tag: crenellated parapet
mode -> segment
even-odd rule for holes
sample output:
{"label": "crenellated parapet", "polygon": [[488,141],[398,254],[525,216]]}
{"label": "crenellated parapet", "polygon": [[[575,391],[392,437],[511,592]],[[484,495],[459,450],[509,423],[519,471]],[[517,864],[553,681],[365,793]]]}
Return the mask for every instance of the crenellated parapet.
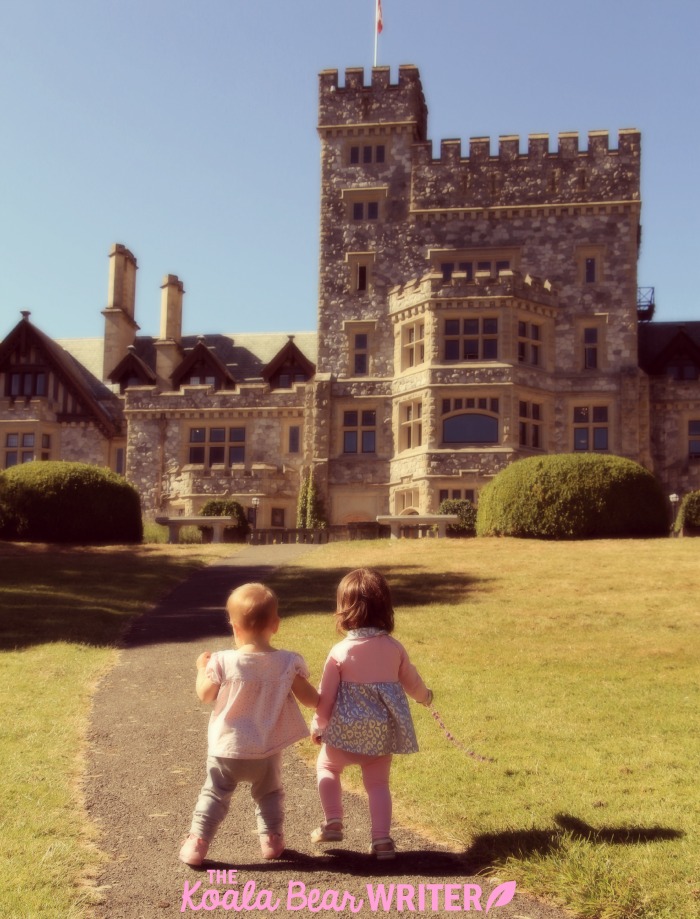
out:
{"label": "crenellated parapet", "polygon": [[491,154],[491,140],[487,137],[470,138],[468,155],[463,155],[461,140],[449,139],[441,141],[439,158],[433,158],[431,142],[417,143],[413,148],[413,194],[411,205],[413,212],[425,210],[500,208],[616,202],[638,202],[640,198],[640,132],[633,129],[619,130],[617,148],[610,147],[608,131],[589,131],[587,149],[581,149],[578,132],[559,133],[557,149],[550,151],[550,137],[544,134],[529,135],[527,152],[521,152],[519,135],[507,135],[499,138],[497,153]]}
{"label": "crenellated parapet", "polygon": [[389,67],[372,68],[370,84],[365,83],[364,68],[350,68],[345,71],[345,81],[343,86],[339,85],[338,70],[322,71],[319,78],[319,131],[323,132],[337,127],[368,126],[375,124],[402,124],[411,126],[415,140],[422,141],[427,137],[427,108],[418,68],[411,65],[403,65],[399,68],[398,83],[391,83]]}
{"label": "crenellated parapet", "polygon": [[399,319],[401,314],[427,302],[458,301],[474,301],[518,299],[552,309],[558,306],[558,294],[549,281],[518,271],[506,270],[493,277],[487,272],[476,272],[473,280],[467,280],[466,275],[456,271],[447,282],[439,272],[431,271],[407,283],[393,287],[389,294],[389,307],[393,320]]}

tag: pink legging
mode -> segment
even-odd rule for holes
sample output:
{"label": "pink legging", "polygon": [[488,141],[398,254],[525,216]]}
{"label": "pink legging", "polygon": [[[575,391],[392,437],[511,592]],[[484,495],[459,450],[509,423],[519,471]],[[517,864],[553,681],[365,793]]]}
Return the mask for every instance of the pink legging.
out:
{"label": "pink legging", "polygon": [[317,777],[319,794],[326,822],[343,819],[342,795],[340,777],[345,767],[358,764],[362,769],[363,783],[368,795],[372,834],[373,841],[390,836],[392,809],[392,801],[389,786],[389,777],[392,758],[391,754],[376,756],[346,752],[323,744],[317,762]]}

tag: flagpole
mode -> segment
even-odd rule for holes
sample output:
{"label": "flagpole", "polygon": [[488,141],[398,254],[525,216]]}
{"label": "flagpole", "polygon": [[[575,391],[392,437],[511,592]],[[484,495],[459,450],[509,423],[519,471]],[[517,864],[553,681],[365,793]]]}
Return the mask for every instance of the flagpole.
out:
{"label": "flagpole", "polygon": [[379,33],[379,0],[375,0],[374,21],[374,60],[373,65],[376,69],[377,63],[378,35]]}
{"label": "flagpole", "polygon": [[383,18],[381,0],[375,0],[374,32],[374,67],[377,66],[378,35],[383,31]]}

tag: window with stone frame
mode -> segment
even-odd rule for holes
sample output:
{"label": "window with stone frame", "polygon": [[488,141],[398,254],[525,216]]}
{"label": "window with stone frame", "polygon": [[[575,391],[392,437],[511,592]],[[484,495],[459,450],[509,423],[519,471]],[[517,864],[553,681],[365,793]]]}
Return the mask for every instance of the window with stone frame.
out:
{"label": "window with stone frame", "polygon": [[539,449],[543,448],[542,426],[542,416],[543,408],[541,404],[527,401],[519,401],[519,445],[535,449]]}
{"label": "window with stone frame", "polygon": [[369,374],[370,364],[370,355],[369,334],[366,332],[355,332],[353,335],[353,344],[351,358],[352,362],[351,375],[356,376],[365,376]]}
{"label": "window with stone frame", "polygon": [[465,488],[443,488],[438,490],[438,504],[440,505],[445,501],[449,499],[456,500],[465,500],[474,505],[476,492],[475,489]]}
{"label": "window with stone frame", "polygon": [[271,527],[280,528],[285,528],[285,508],[273,507],[271,509]]}
{"label": "window with stone frame", "polygon": [[444,360],[457,362],[468,361],[489,361],[498,359],[498,318],[494,316],[464,316],[459,318],[444,318],[443,323],[443,350]]}
{"label": "window with stone frame", "polygon": [[423,364],[425,360],[425,323],[422,319],[417,321],[405,324],[401,329],[402,350],[401,365],[402,371]]}
{"label": "window with stone frame", "polygon": [[605,405],[584,405],[573,407],[573,449],[577,452],[606,452],[609,448],[609,407]]}
{"label": "window with stone frame", "polygon": [[222,426],[194,427],[189,430],[188,463],[194,465],[202,465],[208,467],[215,465],[226,465],[230,466],[245,463],[246,430],[244,426]]}
{"label": "window with stone frame", "polygon": [[301,451],[301,426],[298,424],[291,424],[286,429],[286,452],[293,455],[299,454]]}
{"label": "window with stone frame", "polygon": [[541,366],[542,362],[542,324],[525,321],[518,321],[518,359],[519,363],[525,363],[535,366]]}
{"label": "window with stone frame", "polygon": [[376,144],[364,143],[354,143],[350,145],[348,153],[349,165],[357,165],[384,164],[386,155],[386,149],[384,144]]}
{"label": "window with stone frame", "polygon": [[441,412],[442,424],[442,445],[466,446],[495,444],[499,443],[499,399],[494,397],[478,397],[477,396],[443,398]]}
{"label": "window with stone frame", "polygon": [[343,411],[342,428],[342,445],[344,454],[376,454],[376,409],[353,409]]}
{"label": "window with stone frame", "polygon": [[690,419],[688,422],[688,458],[695,460],[700,460],[700,419]]}
{"label": "window with stone frame", "polygon": [[395,514],[399,515],[406,512],[408,509],[419,510],[420,504],[420,491],[416,488],[410,489],[403,489],[395,493],[394,498]]}
{"label": "window with stone frame", "polygon": [[423,441],[422,436],[423,431],[422,424],[422,401],[418,400],[401,403],[399,407],[400,425],[400,433],[399,438],[400,450],[406,450],[421,446]]}

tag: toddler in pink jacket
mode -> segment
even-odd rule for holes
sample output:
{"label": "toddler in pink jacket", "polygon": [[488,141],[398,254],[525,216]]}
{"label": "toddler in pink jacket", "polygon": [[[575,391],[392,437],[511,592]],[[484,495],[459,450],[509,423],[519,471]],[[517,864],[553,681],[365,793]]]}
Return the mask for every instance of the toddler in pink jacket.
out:
{"label": "toddler in pink jacket", "polygon": [[356,569],[341,579],[337,593],[336,627],[347,636],[333,647],[326,661],[319,689],[320,698],[311,727],[313,739],[322,745],[317,762],[318,788],[325,819],[324,824],[311,833],[314,843],[343,840],[343,813],[340,777],[346,765],[360,765],[368,797],[372,834],[371,852],[379,859],[395,858],[395,846],[390,834],[392,805],[389,778],[392,754],[417,752],[418,746],[406,695],[428,706],[433,696],[412,664],[404,647],[390,635],[394,627],[394,613],[389,587],[383,576],[373,569]]}

